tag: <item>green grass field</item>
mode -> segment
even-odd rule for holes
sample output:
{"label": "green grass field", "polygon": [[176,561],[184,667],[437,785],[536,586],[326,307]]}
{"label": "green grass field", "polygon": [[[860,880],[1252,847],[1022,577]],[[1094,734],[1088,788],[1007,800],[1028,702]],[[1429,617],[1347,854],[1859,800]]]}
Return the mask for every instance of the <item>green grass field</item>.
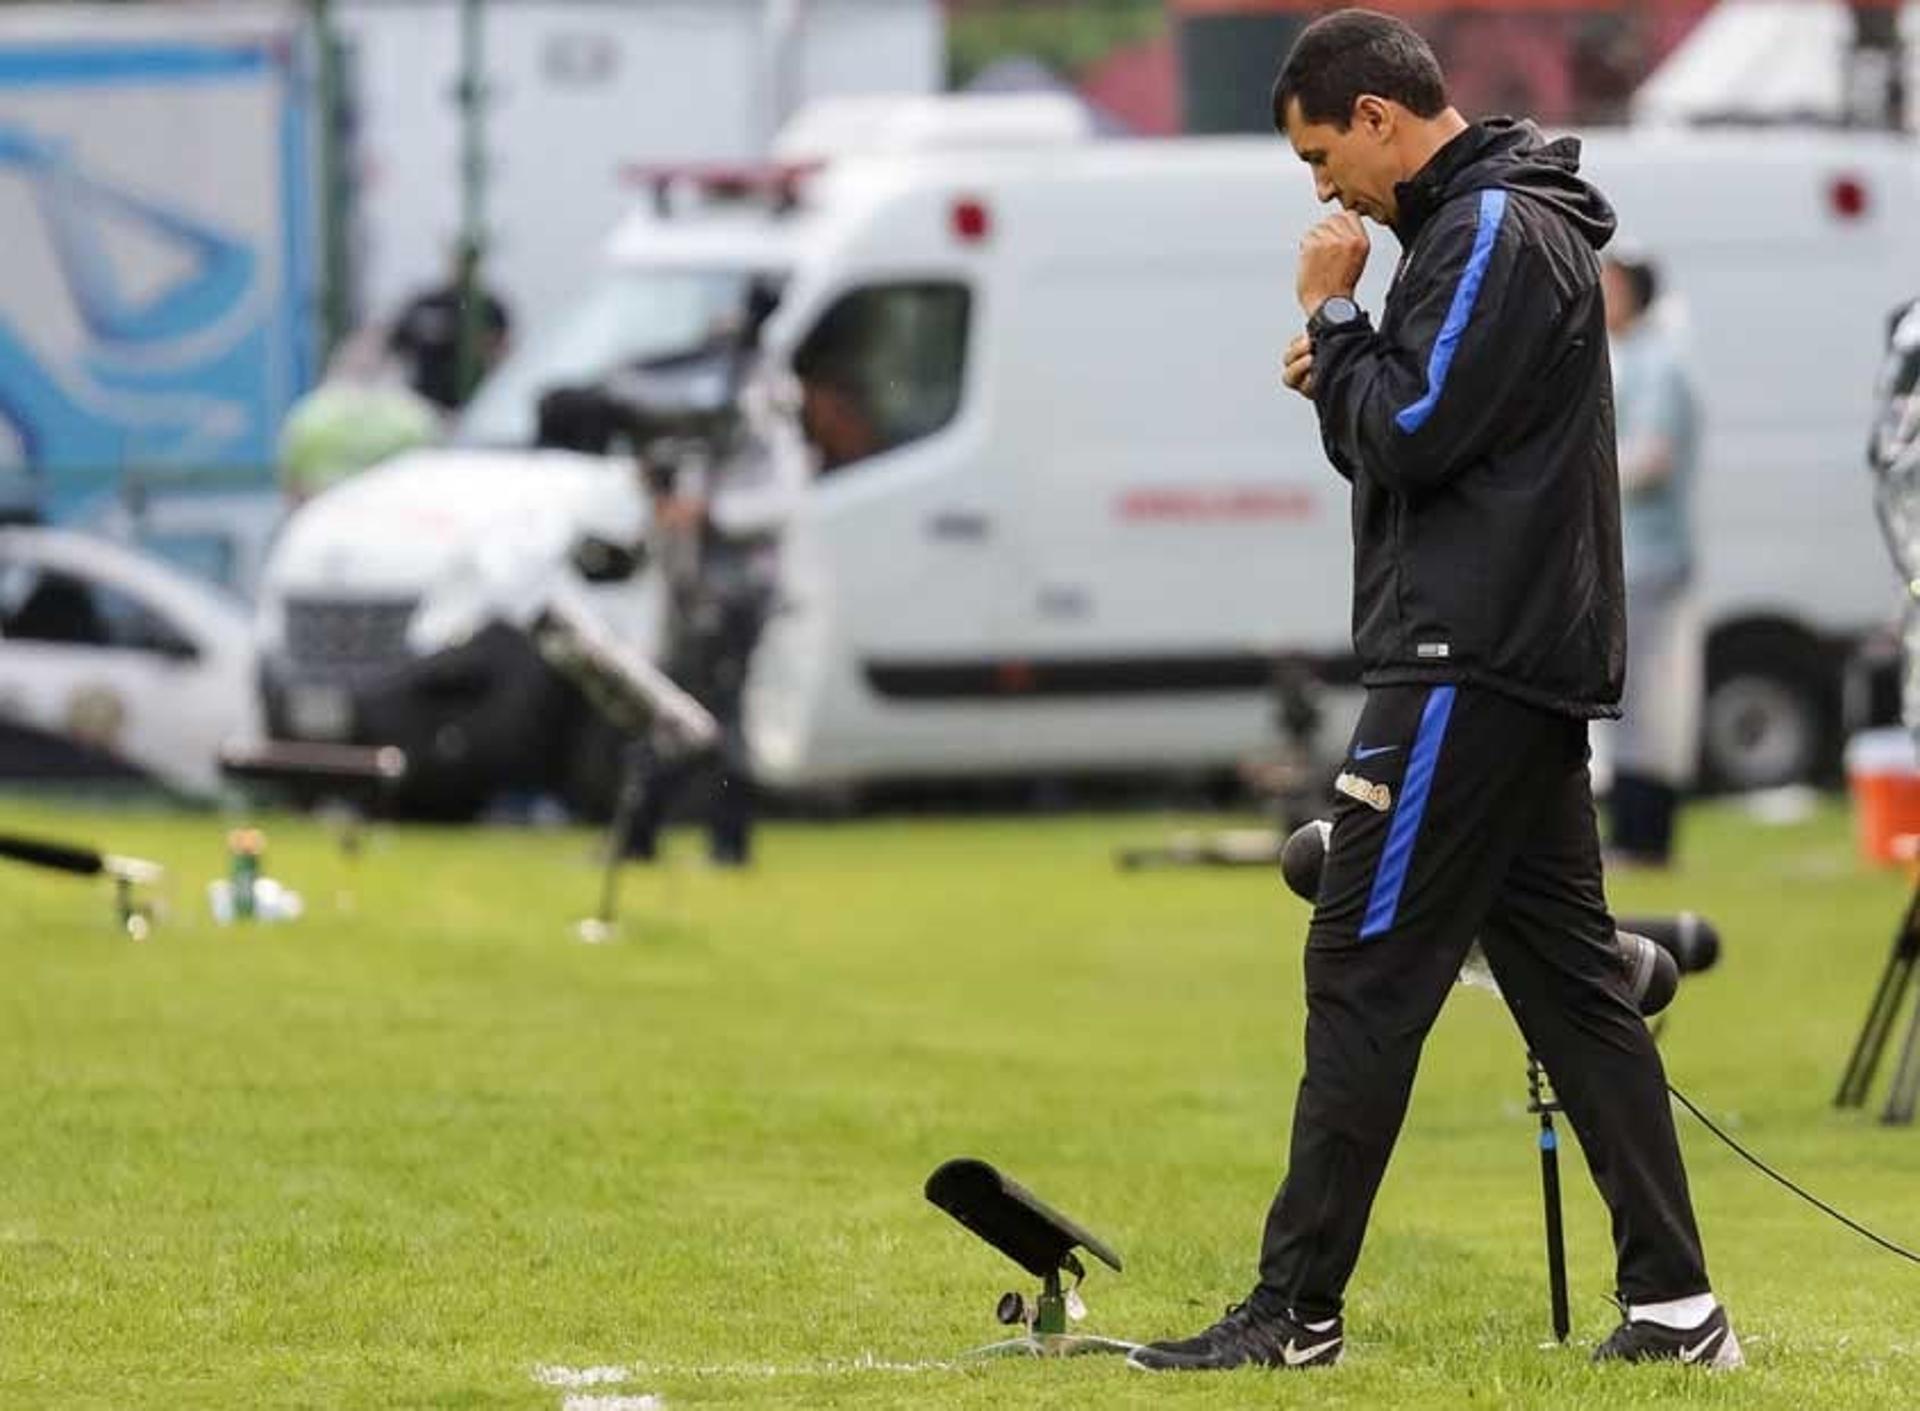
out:
{"label": "green grass field", "polygon": [[[1248,1288],[1259,1225],[1279,1171],[1301,1052],[1299,945],[1306,909],[1260,872],[1116,873],[1114,847],[1154,840],[1171,820],[1148,815],[772,827],[753,876],[707,872],[684,837],[667,869],[626,875],[627,930],[610,945],[580,945],[570,928],[594,898],[589,836],[580,832],[388,830],[350,869],[315,823],[268,820],[271,870],[305,891],[310,915],[286,928],[216,929],[202,889],[224,866],[221,819],[0,801],[0,824],[157,857],[172,867],[171,915],[144,945],[114,934],[105,887],[7,866],[0,882],[0,1403],[9,1406],[489,1406],[895,1405],[1732,1406],[1883,1408],[1920,1400],[1920,1274],[1765,1182],[1682,1113],[1680,1123],[1718,1290],[1734,1311],[1751,1367],[1737,1376],[1587,1365],[1585,1351],[1614,1321],[1604,1213],[1571,1146],[1565,1167],[1575,1345],[1548,1348],[1538,1172],[1519,1041],[1494,999],[1460,989],[1441,1020],[1350,1298],[1348,1361],[1331,1374],[1153,1378],[1111,1362],[950,1364],[952,1354],[998,1336],[992,1302],[1027,1279],[921,1199],[922,1180],[945,1157],[986,1156],[1119,1246],[1128,1270],[1089,1279],[1090,1330],[1134,1338],[1190,1333]],[[1920,1134],[1828,1106],[1904,900],[1905,878],[1861,866],[1837,807],[1804,824],[1766,828],[1727,808],[1690,814],[1683,870],[1615,885],[1618,908],[1707,910],[1729,938],[1725,962],[1684,989],[1663,1044],[1676,1084],[1789,1174],[1893,1238],[1920,1245]]]}

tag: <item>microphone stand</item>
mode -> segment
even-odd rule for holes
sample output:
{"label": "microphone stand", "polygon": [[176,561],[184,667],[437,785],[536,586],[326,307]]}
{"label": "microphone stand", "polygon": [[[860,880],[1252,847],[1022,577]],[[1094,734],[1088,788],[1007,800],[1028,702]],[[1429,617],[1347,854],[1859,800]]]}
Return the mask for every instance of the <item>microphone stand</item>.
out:
{"label": "microphone stand", "polygon": [[1551,1080],[1535,1055],[1528,1053],[1528,1112],[1539,1116],[1538,1143],[1542,1181],[1548,1277],[1552,1325],[1556,1341],[1566,1342],[1570,1328],[1563,1222],[1558,1163],[1558,1135],[1554,1125],[1554,1114],[1563,1110],[1551,1087]]}

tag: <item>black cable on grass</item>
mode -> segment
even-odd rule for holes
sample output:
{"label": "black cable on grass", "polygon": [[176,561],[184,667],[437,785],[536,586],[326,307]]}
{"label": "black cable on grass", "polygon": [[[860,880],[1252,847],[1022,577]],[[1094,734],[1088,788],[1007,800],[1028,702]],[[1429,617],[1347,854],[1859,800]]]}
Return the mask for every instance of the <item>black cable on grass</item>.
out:
{"label": "black cable on grass", "polygon": [[1914,1263],[1920,1263],[1920,1256],[1898,1244],[1875,1233],[1775,1171],[1743,1147],[1705,1115],[1695,1104],[1670,1083],[1667,1091],[1712,1133],[1744,1159],[1773,1180],[1854,1231],[1891,1252]]}

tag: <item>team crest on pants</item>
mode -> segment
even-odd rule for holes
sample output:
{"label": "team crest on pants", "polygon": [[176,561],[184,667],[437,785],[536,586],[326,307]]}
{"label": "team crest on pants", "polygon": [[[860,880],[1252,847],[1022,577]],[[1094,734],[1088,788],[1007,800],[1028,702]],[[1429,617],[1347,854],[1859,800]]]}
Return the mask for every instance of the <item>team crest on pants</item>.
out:
{"label": "team crest on pants", "polygon": [[1390,810],[1392,803],[1392,795],[1388,784],[1373,782],[1351,773],[1342,772],[1335,779],[1334,786],[1337,791],[1383,813]]}

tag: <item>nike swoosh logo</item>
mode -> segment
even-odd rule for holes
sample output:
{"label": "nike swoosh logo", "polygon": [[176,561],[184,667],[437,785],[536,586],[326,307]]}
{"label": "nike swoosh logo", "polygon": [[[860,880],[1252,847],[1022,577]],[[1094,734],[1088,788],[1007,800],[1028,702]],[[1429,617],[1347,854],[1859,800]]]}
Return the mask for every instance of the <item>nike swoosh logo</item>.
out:
{"label": "nike swoosh logo", "polygon": [[1683,1345],[1681,1352],[1681,1362],[1690,1364],[1699,1362],[1711,1348],[1715,1346],[1724,1335],[1724,1329],[1716,1329],[1691,1348]]}
{"label": "nike swoosh logo", "polygon": [[1342,1340],[1339,1336],[1303,1349],[1298,1347],[1295,1340],[1290,1338],[1282,1350],[1284,1362],[1288,1367],[1297,1367],[1311,1362],[1330,1350],[1338,1347]]}
{"label": "nike swoosh logo", "polygon": [[1390,745],[1371,748],[1356,746],[1353,752],[1353,759],[1357,762],[1395,751],[1401,747]]}

